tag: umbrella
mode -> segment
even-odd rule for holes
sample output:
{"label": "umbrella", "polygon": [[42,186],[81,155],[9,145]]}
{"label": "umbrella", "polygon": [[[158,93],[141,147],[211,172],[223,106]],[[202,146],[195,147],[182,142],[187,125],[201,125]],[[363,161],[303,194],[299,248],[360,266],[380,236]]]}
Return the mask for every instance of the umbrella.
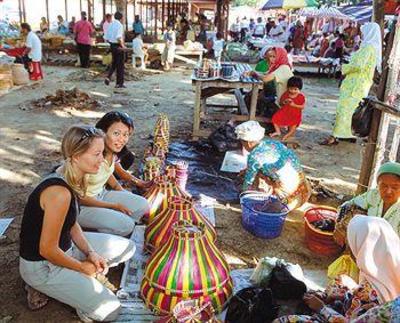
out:
{"label": "umbrella", "polygon": [[297,9],[307,7],[317,7],[318,5],[318,1],[316,0],[269,0],[262,6],[261,10],[278,9]]}
{"label": "umbrella", "polygon": [[324,7],[326,8],[319,8],[321,9],[313,8],[304,8],[299,11],[299,15],[307,17],[324,18],[344,19],[351,20],[352,18],[336,9],[337,8],[329,7],[330,8]]}

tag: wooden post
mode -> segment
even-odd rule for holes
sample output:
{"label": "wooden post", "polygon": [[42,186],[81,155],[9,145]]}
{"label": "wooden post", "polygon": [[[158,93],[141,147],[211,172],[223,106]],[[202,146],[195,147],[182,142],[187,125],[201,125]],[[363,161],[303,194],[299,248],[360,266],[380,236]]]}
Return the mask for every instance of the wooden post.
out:
{"label": "wooden post", "polygon": [[106,12],[106,0],[102,0],[103,10],[103,18],[105,18]]}
{"label": "wooden post", "polygon": [[158,2],[159,1],[155,0],[155,42],[158,38],[158,23],[157,25],[158,17]]}
{"label": "wooden post", "polygon": [[20,23],[24,22],[23,19],[22,9],[22,5],[21,0],[18,0],[19,13],[19,17]]}
{"label": "wooden post", "polygon": [[[374,109],[372,119],[370,132],[362,160],[362,164],[361,166],[357,194],[364,192],[368,189],[369,185],[374,181],[373,175],[376,174],[375,168],[378,168],[384,152],[379,152],[386,147],[377,146],[378,140],[380,136],[380,130],[385,130],[386,124],[386,118],[382,118],[382,113],[379,109]],[[384,101],[385,99],[386,86],[388,78],[388,61],[393,44],[395,29],[391,33],[386,50],[382,70],[383,70],[379,86],[377,92],[377,97],[380,101]],[[383,0],[374,0],[374,19],[383,19],[384,17],[380,11],[384,11],[384,6],[376,6]],[[378,24],[382,25],[381,21],[375,20]]]}
{"label": "wooden post", "polygon": [[46,0],[46,4],[45,2],[46,8],[46,15],[47,21],[50,27],[50,22],[49,7],[49,3],[48,1],[50,0]]}
{"label": "wooden post", "polygon": [[82,4],[82,0],[79,0],[80,8],[80,12],[82,12],[82,7],[83,9]]}
{"label": "wooden post", "polygon": [[68,0],[66,0],[64,1],[65,7],[65,18],[67,22],[68,20]]}
{"label": "wooden post", "polygon": [[201,102],[201,82],[199,81],[195,81],[195,102],[194,106],[193,125],[193,140],[198,140],[198,135],[200,127],[200,122]]}
{"label": "wooden post", "polygon": [[254,83],[252,89],[251,97],[250,110],[250,116],[249,120],[255,120],[256,116],[256,111],[258,95],[259,91],[258,84]]}
{"label": "wooden post", "polygon": [[22,0],[22,7],[23,19],[25,23],[26,21],[26,11],[25,4],[25,0]]}
{"label": "wooden post", "polygon": [[161,16],[161,25],[162,33],[164,33],[165,21],[165,0],[162,0]]}
{"label": "wooden post", "polygon": [[126,0],[125,3],[125,17],[126,27],[126,31],[128,31],[128,1]]}
{"label": "wooden post", "polygon": [[394,133],[393,140],[391,144],[391,149],[389,155],[389,160],[394,162],[395,160],[396,162],[398,151],[399,151],[400,141],[400,119],[398,119]]}

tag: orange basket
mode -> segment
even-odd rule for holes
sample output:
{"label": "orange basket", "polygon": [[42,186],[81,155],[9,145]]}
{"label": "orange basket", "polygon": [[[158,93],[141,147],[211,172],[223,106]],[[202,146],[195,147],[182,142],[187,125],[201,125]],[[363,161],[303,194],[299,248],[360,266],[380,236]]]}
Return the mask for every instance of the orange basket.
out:
{"label": "orange basket", "polygon": [[337,217],[337,213],[335,209],[326,207],[320,207],[316,208],[311,208],[306,211],[304,216],[305,222],[305,242],[308,248],[314,253],[319,255],[330,256],[338,254],[341,250],[340,246],[335,243],[333,236],[333,232],[329,232],[323,231],[315,227],[311,223],[316,221],[324,219],[332,219],[336,221]]}

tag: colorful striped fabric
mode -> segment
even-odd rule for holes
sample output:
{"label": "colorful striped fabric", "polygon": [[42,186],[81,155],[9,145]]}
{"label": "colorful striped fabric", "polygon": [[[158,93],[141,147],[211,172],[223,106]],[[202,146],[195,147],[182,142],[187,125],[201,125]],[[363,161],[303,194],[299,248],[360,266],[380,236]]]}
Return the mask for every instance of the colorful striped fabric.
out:
{"label": "colorful striped fabric", "polygon": [[170,237],[172,232],[172,225],[179,220],[186,220],[191,221],[194,225],[204,224],[206,235],[210,240],[214,242],[216,238],[216,232],[213,226],[195,207],[192,199],[175,196],[168,199],[168,208],[155,217],[153,221],[146,227],[145,234],[145,247],[149,252],[153,252],[166,243]]}
{"label": "colorful striped fabric", "polygon": [[318,1],[316,0],[269,0],[262,6],[261,10],[278,9],[297,9],[307,7],[317,7],[318,5]]}
{"label": "colorful striped fabric", "polygon": [[183,191],[177,186],[175,178],[166,176],[160,176],[155,178],[151,187],[144,195],[149,203],[150,207],[150,211],[148,215],[144,215],[142,219],[144,223],[148,224],[161,212],[167,208],[168,204],[168,198],[175,196],[190,197],[187,193]]}
{"label": "colorful striped fabric", "polygon": [[231,295],[233,287],[228,264],[223,255],[206,236],[204,224],[197,226],[188,221],[178,221],[173,224],[171,236],[167,243],[160,247],[150,258],[147,264],[141,286],[141,294],[147,306],[160,314],[170,314],[179,301],[190,299],[198,299],[205,302],[210,301],[216,311],[220,312]]}

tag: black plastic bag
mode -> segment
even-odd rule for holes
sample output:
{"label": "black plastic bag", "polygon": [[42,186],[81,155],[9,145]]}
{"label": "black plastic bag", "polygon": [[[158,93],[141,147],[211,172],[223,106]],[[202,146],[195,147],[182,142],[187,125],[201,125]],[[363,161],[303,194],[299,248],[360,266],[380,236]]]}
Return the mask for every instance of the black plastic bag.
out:
{"label": "black plastic bag", "polygon": [[221,153],[225,152],[229,150],[235,150],[240,149],[241,145],[235,133],[235,126],[229,122],[218,128],[209,136],[209,140],[212,145]]}
{"label": "black plastic bag", "polygon": [[362,100],[359,104],[354,113],[352,117],[352,131],[353,135],[359,137],[363,138],[368,136],[370,132],[372,118],[373,112],[373,104],[370,100],[374,97],[367,97]]}
{"label": "black plastic bag", "polygon": [[278,317],[279,311],[279,307],[273,297],[270,289],[250,287],[241,290],[233,296],[229,302],[228,308],[225,321],[227,323],[267,323],[271,322]]}
{"label": "black plastic bag", "polygon": [[293,276],[285,265],[278,265],[272,270],[269,286],[272,291],[274,297],[278,299],[284,300],[295,299],[302,299],[303,295],[307,290],[305,283],[297,279]]}

